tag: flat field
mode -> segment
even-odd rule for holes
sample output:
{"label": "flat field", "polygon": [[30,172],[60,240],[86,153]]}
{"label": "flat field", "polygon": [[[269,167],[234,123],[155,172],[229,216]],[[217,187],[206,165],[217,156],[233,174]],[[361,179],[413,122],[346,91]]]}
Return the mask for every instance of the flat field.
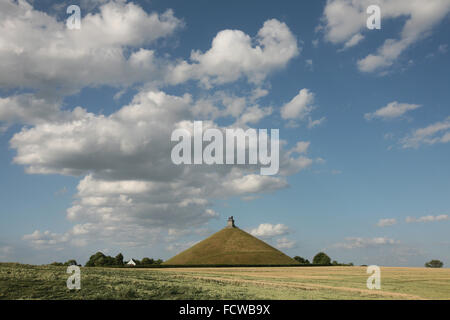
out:
{"label": "flat field", "polygon": [[245,300],[258,299],[450,299],[450,269],[403,268],[391,267],[381,267],[381,290],[369,290],[366,286],[367,275],[365,267],[257,267],[239,268],[173,268],[151,269],[115,268],[81,268],[81,290],[67,290],[66,281],[69,276],[66,272],[66,267],[44,266],[35,266],[7,263],[0,263],[0,299],[200,299],[241,299]]}

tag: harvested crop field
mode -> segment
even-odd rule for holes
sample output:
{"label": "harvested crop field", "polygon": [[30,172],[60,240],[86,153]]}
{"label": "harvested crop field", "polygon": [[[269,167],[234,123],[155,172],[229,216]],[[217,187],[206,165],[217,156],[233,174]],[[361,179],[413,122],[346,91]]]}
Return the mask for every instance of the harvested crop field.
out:
{"label": "harvested crop field", "polygon": [[366,286],[368,275],[365,267],[276,267],[222,268],[172,268],[150,269],[116,268],[81,268],[81,290],[67,290],[66,285],[67,275],[65,267],[43,266],[33,266],[14,264],[0,264],[0,299],[450,299],[450,269],[403,268],[381,267],[381,290],[369,290]]}

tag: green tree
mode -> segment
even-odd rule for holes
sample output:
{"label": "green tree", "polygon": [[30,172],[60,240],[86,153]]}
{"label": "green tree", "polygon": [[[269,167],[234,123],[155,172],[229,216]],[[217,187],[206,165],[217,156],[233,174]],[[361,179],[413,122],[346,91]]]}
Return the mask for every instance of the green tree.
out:
{"label": "green tree", "polygon": [[327,265],[331,265],[331,259],[328,255],[323,252],[320,252],[314,256],[313,260],[313,264]]}
{"label": "green tree", "polygon": [[115,258],[115,264],[119,266],[123,266],[124,265],[123,256],[120,252]]}
{"label": "green tree", "polygon": [[76,261],[77,260],[71,259],[64,263],[65,266],[78,265]]}
{"label": "green tree", "polygon": [[425,267],[430,268],[442,268],[444,264],[442,261],[438,260],[432,260],[430,261],[426,263],[425,262]]}
{"label": "green tree", "polygon": [[292,258],[301,264],[310,264],[309,260],[299,256],[295,256],[295,257]]}
{"label": "green tree", "polygon": [[158,265],[163,263],[163,260],[162,259],[159,259],[155,260],[154,264],[158,264]]}
{"label": "green tree", "polygon": [[89,258],[85,265],[87,267],[91,267],[98,266],[98,265],[100,262],[106,256],[101,252],[97,252]]}
{"label": "green tree", "polygon": [[116,266],[117,262],[115,258],[113,257],[104,255],[102,252],[97,252],[89,258],[85,265],[86,267],[105,266]]}
{"label": "green tree", "polygon": [[145,257],[141,260],[141,264],[144,265],[150,265],[154,264],[155,260],[154,262],[154,259],[151,259],[147,257]]}

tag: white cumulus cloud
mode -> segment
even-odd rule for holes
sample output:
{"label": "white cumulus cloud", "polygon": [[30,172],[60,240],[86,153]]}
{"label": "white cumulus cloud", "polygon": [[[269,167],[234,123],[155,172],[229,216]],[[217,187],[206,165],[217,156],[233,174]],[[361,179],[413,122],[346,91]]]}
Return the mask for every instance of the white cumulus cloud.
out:
{"label": "white cumulus cloud", "polygon": [[345,238],[345,242],[337,243],[333,247],[340,248],[348,249],[363,248],[381,246],[390,245],[394,245],[399,243],[398,241],[390,238],[384,237],[367,238],[355,237],[347,237],[349,238]]}
{"label": "white cumulus cloud", "polygon": [[439,143],[446,143],[450,142],[450,117],[447,117],[445,120],[434,123],[423,128],[416,129],[410,134],[400,139],[400,143],[403,148],[417,148],[423,145],[433,145]]}
{"label": "white cumulus cloud", "polygon": [[335,44],[345,44],[344,48],[350,47],[355,45],[361,41],[364,33],[369,31],[366,26],[366,21],[368,17],[366,10],[370,5],[377,5],[381,8],[382,30],[384,21],[391,19],[404,19],[405,22],[398,38],[396,39],[386,39],[382,46],[377,49],[377,52],[370,54],[359,60],[357,64],[360,71],[365,72],[374,72],[382,70],[392,65],[405,50],[412,45],[431,33],[432,29],[445,18],[450,10],[450,2],[447,0],[435,0],[431,1],[415,0],[328,0],[323,12],[322,23],[320,29],[324,30],[325,34],[325,39]]}
{"label": "white cumulus cloud", "polygon": [[257,237],[266,238],[272,238],[272,237],[284,235],[289,233],[289,229],[286,225],[282,224],[278,224],[262,223],[257,227],[253,229],[250,230],[250,234],[251,234]]}
{"label": "white cumulus cloud", "polygon": [[296,244],[296,242],[285,237],[281,238],[276,240],[276,247],[280,249],[288,249],[293,248]]}
{"label": "white cumulus cloud", "polygon": [[408,223],[412,223],[429,222],[434,222],[441,221],[450,220],[450,219],[449,215],[445,214],[440,214],[442,215],[437,215],[435,216],[431,215],[423,216],[418,218],[412,217],[408,217],[404,220]]}
{"label": "white cumulus cloud", "polygon": [[299,91],[299,93],[281,108],[281,115],[283,119],[298,119],[303,120],[313,109],[314,93],[305,88]]}
{"label": "white cumulus cloud", "polygon": [[377,226],[382,227],[391,226],[396,224],[397,222],[398,221],[394,218],[388,218],[384,219],[380,219],[377,224]]}
{"label": "white cumulus cloud", "polygon": [[250,82],[257,83],[265,79],[268,74],[278,69],[285,67],[290,60],[299,54],[300,50],[295,37],[288,28],[286,24],[275,19],[266,21],[254,39],[240,30],[223,30],[218,33],[213,40],[210,49],[205,52],[197,51],[192,51],[190,58],[191,62],[183,61],[174,67],[168,78],[171,83],[180,83],[190,79],[197,79],[207,87],[213,84],[220,84],[235,81],[242,77],[246,77]]}
{"label": "white cumulus cloud", "polygon": [[411,111],[420,108],[421,106],[416,104],[400,103],[396,101],[389,103],[385,106],[379,109],[372,113],[366,113],[364,116],[367,120],[376,119],[376,118],[384,120],[388,120],[401,117],[409,111]]}
{"label": "white cumulus cloud", "polygon": [[89,13],[83,16],[80,30],[69,30],[63,21],[59,21],[54,17],[33,8],[32,4],[25,1],[4,0],[0,2],[0,42],[1,46],[0,57],[0,86],[4,88],[13,88],[18,87],[61,92],[73,92],[85,87],[105,84],[112,85],[128,85],[141,80],[156,80],[160,72],[154,50],[141,48],[142,46],[151,45],[158,39],[171,35],[183,23],[169,10],[163,13],[147,13],[138,5],[121,1],[111,1],[101,5],[97,13]]}

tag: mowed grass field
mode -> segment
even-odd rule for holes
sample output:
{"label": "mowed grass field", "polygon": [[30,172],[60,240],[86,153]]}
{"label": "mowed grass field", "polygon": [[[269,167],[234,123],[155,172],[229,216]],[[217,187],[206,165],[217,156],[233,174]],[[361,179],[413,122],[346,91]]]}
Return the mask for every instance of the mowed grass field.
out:
{"label": "mowed grass field", "polygon": [[366,286],[367,275],[365,267],[281,267],[217,268],[175,268],[153,269],[113,268],[81,268],[81,290],[68,290],[65,283],[70,274],[66,274],[66,267],[21,265],[17,264],[0,263],[0,299],[213,299],[242,299],[246,300],[257,299],[450,299],[450,269],[403,268],[381,267],[381,290],[368,290]]}

